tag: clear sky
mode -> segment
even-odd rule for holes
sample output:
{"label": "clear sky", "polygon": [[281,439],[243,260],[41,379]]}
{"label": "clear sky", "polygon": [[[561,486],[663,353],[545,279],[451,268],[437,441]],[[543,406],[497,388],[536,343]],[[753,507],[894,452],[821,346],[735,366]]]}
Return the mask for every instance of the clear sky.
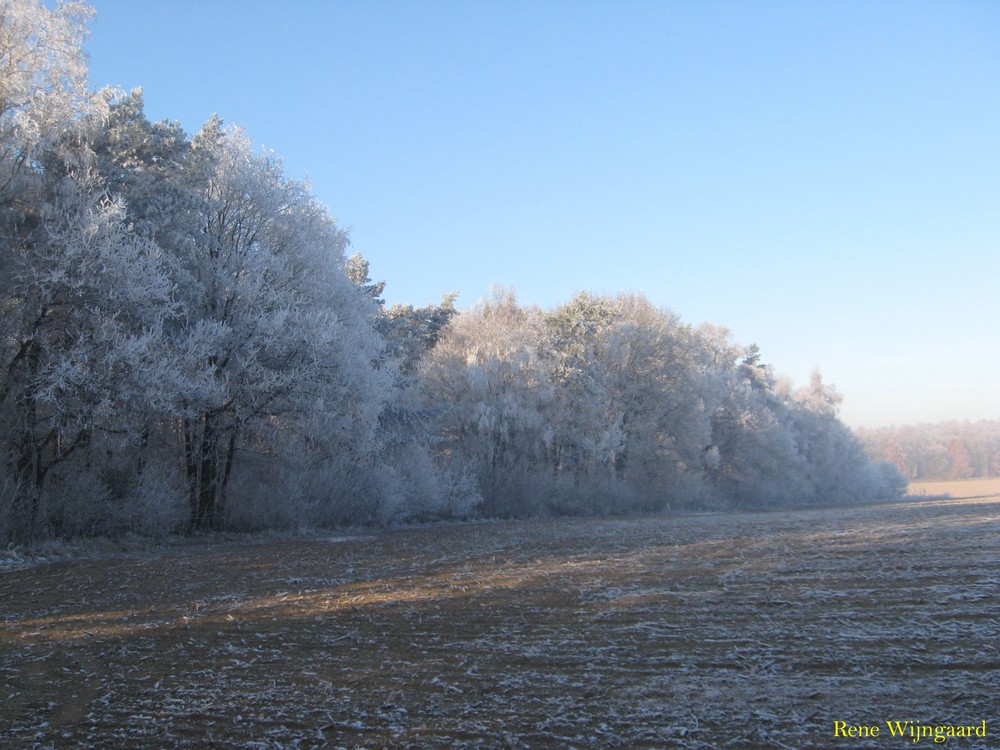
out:
{"label": "clear sky", "polygon": [[852,426],[1000,417],[1000,3],[989,1],[904,2],[480,0],[335,2],[331,0],[90,0],[97,12],[88,46],[92,85],[142,86],[150,118],[178,120],[191,133],[215,112],[284,158],[290,176],[307,178],[386,285],[386,301],[425,304],[458,290],[460,306],[474,304],[496,283],[514,287],[521,301],[551,308],[581,291],[640,290],[693,325],[706,321],[729,327],[739,343],[757,343],[773,368],[803,386],[814,367],[845,396],[841,416]]}

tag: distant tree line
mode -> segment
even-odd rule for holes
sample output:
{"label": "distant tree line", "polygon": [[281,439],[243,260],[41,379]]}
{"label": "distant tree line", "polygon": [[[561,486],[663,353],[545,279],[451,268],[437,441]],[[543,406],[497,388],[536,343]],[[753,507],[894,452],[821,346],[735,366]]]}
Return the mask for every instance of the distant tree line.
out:
{"label": "distant tree line", "polygon": [[666,508],[746,508],[877,499],[898,494],[901,477],[887,464],[872,463],[836,415],[837,395],[817,377],[797,393],[762,363],[756,348],[735,345],[721,327],[692,328],[637,294],[606,297],[584,294],[551,311],[521,306],[509,291],[460,313],[452,295],[428,307],[385,306],[364,257],[347,255],[348,237],[302,183],[286,177],[279,158],[253,149],[246,134],[214,117],[192,136],[173,123],[148,121],[140,92],[88,91],[82,48],[90,9],[76,2],[51,8],[36,0],[5,0],[0,6],[0,420],[0,541],[91,535],[420,521],[441,518],[648,511]]}
{"label": "distant tree line", "polygon": [[946,480],[1000,476],[1000,420],[983,420],[974,422],[949,422],[885,427],[874,429],[857,429],[856,433],[872,460],[891,462],[909,480]]}

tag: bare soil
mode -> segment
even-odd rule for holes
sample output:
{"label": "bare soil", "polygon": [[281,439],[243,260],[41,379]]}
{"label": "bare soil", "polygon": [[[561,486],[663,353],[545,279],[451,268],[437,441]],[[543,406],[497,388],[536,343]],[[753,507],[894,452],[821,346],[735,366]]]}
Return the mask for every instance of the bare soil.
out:
{"label": "bare soil", "polygon": [[912,496],[949,496],[953,498],[980,498],[1000,495],[1000,477],[986,477],[969,479],[911,482],[908,487],[908,494]]}
{"label": "bare soil", "polygon": [[945,748],[1000,748],[1000,498],[970,501],[930,501],[779,513],[712,514],[603,520],[554,520],[441,526],[344,538],[207,542],[111,558],[32,564],[0,573],[0,748],[884,748],[939,747],[930,740],[834,738],[834,721],[871,725],[893,720],[988,726],[988,738],[952,738]]}

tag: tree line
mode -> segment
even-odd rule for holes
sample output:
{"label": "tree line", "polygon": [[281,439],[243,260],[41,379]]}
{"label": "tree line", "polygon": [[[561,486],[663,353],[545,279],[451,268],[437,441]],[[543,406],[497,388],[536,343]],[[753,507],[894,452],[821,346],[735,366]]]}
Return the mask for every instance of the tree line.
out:
{"label": "tree line", "polygon": [[89,535],[420,521],[429,519],[788,505],[884,498],[898,493],[901,477],[887,464],[873,464],[836,414],[838,395],[817,377],[797,392],[762,363],[756,348],[736,345],[722,327],[693,328],[639,295],[581,295],[551,311],[520,305],[509,290],[460,312],[449,294],[439,304],[386,306],[362,256],[348,256],[349,238],[302,182],[289,178],[276,155],[254,149],[248,135],[214,117],[192,136],[174,122],[147,119],[140,91],[88,90],[83,44],[92,10],[77,2],[51,8],[36,0],[5,0],[0,7],[0,372],[0,541]]}
{"label": "tree line", "polygon": [[1000,476],[1000,420],[982,420],[977,421],[930,423],[855,430],[872,459],[891,462],[909,481],[932,480],[948,480]]}

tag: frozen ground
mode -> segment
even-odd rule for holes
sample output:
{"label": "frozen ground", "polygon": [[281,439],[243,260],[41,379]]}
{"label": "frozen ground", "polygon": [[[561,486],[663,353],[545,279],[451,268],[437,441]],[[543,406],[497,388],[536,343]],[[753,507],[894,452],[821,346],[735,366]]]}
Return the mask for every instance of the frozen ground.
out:
{"label": "frozen ground", "polygon": [[[0,747],[77,748],[449,748],[823,748],[1000,747],[1000,500],[995,498],[791,512],[471,524],[382,533],[364,539],[246,542],[186,546],[112,559],[56,562],[0,571]],[[988,724],[988,738],[914,743],[908,738],[835,739],[833,721],[872,724],[908,719],[928,724]]]}
{"label": "frozen ground", "polygon": [[991,477],[957,480],[929,481],[911,482],[908,487],[908,494],[912,496],[923,496],[938,497],[949,496],[953,498],[969,498],[992,497],[1000,495],[1000,477]]}

